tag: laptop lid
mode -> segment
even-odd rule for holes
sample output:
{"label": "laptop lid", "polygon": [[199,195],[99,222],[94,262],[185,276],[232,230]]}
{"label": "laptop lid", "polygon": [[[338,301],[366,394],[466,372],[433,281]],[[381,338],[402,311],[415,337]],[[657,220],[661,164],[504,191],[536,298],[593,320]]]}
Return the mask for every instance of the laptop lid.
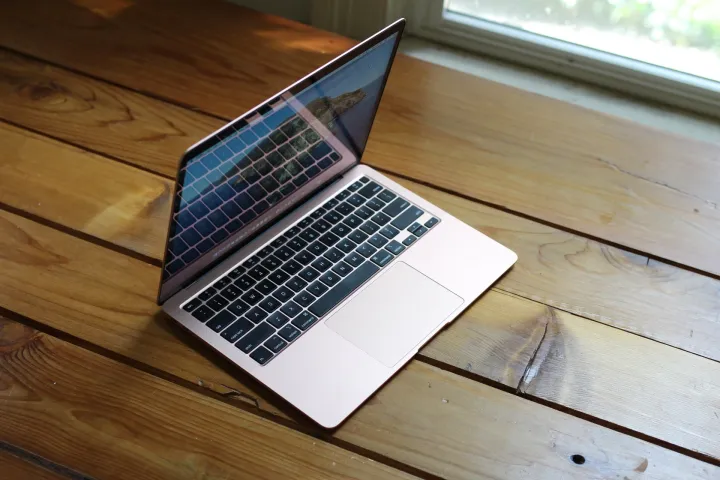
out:
{"label": "laptop lid", "polygon": [[405,22],[400,19],[350,50],[191,147],[181,159],[175,189],[157,302],[161,304],[306,200],[359,162],[362,156]]}

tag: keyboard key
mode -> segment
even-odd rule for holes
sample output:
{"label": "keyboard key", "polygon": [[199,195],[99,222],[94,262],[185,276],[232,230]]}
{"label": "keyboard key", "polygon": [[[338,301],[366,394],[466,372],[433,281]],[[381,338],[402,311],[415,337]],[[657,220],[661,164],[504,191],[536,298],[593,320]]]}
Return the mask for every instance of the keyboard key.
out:
{"label": "keyboard key", "polygon": [[217,292],[216,288],[210,287],[203,291],[198,297],[201,301],[206,301],[214,296]]}
{"label": "keyboard key", "polygon": [[322,219],[315,221],[315,223],[311,227],[321,234],[329,231],[331,227],[332,229],[332,224]]}
{"label": "keyboard key", "polygon": [[327,213],[327,214],[323,216],[323,219],[330,223],[334,225],[341,221],[343,217],[342,216],[341,214],[334,210]]}
{"label": "keyboard key", "polygon": [[332,268],[332,271],[343,277],[350,273],[352,271],[352,267],[346,263],[342,261],[341,261]]}
{"label": "keyboard key", "polygon": [[348,190],[355,192],[356,191],[362,187],[362,183],[360,181],[356,181],[348,187]]}
{"label": "keyboard key", "polygon": [[191,312],[197,308],[201,305],[202,305],[202,301],[198,298],[196,298],[192,300],[183,305],[182,309],[188,312]]}
{"label": "keyboard key", "polygon": [[306,311],[303,311],[299,316],[292,320],[293,325],[301,330],[305,331],[317,321],[317,317]]}
{"label": "keyboard key", "polygon": [[302,291],[297,295],[293,299],[296,303],[304,307],[308,306],[316,299],[313,295],[306,291]]}
{"label": "keyboard key", "polygon": [[374,263],[366,262],[346,277],[338,284],[309,307],[309,311],[318,317],[322,317],[326,314],[342,301],[356,289],[376,273],[379,269]]}
{"label": "keyboard key", "polygon": [[332,248],[324,254],[324,257],[331,261],[333,263],[337,262],[338,261],[344,257],[342,256],[344,256],[342,252],[336,248]]}
{"label": "keyboard key", "polygon": [[261,308],[269,313],[271,313],[278,309],[283,304],[272,296],[268,296],[259,303],[259,305]]}
{"label": "keyboard key", "polygon": [[397,195],[390,191],[386,189],[381,192],[377,194],[378,199],[379,199],[387,203],[393,201],[397,196]]}
{"label": "keyboard key", "polygon": [[229,303],[229,301],[220,295],[216,295],[205,303],[213,310],[217,312],[225,308]]}
{"label": "keyboard key", "polygon": [[224,277],[214,283],[213,287],[219,290],[220,290],[232,283],[232,279],[228,277]]}
{"label": "keyboard key", "polygon": [[297,293],[303,289],[307,286],[307,282],[300,278],[296,276],[289,280],[286,284],[286,286],[293,290],[293,291]]}
{"label": "keyboard key", "polygon": [[310,285],[307,289],[308,291],[316,297],[318,297],[325,293],[329,289],[326,285],[319,281],[316,281]]}
{"label": "keyboard key", "polygon": [[281,312],[290,318],[294,318],[302,309],[300,306],[293,301],[290,301],[281,308]]}
{"label": "keyboard key", "polygon": [[316,231],[314,229],[308,228],[301,232],[298,236],[309,243],[310,243],[314,241],[318,238],[320,234]]}
{"label": "keyboard key", "polygon": [[352,252],[343,260],[354,267],[357,267],[365,261],[365,257],[361,255],[356,252]]}
{"label": "keyboard key", "polygon": [[387,244],[388,240],[383,236],[379,234],[375,234],[370,237],[368,241],[370,244],[377,248],[381,248]]}
{"label": "keyboard key", "polygon": [[362,243],[363,242],[369,238],[369,235],[365,233],[360,230],[354,230],[347,238],[358,244]]}
{"label": "keyboard key", "polygon": [[245,291],[249,290],[251,288],[256,284],[256,280],[246,274],[237,279],[234,284]]}
{"label": "keyboard key", "polygon": [[288,300],[292,297],[293,293],[290,289],[284,286],[281,286],[272,294],[276,299],[282,302],[284,302]]}
{"label": "keyboard key", "polygon": [[350,233],[351,229],[351,228],[345,225],[340,223],[331,229],[331,232],[341,238]]}
{"label": "keyboard key", "polygon": [[374,234],[380,230],[380,227],[376,224],[371,221],[367,220],[360,228],[360,230],[370,235]]}
{"label": "keyboard key", "polygon": [[307,250],[303,250],[303,251],[297,254],[294,258],[294,260],[302,264],[303,265],[307,265],[313,261],[316,257],[311,253]]}
{"label": "keyboard key", "polygon": [[282,261],[279,259],[274,255],[271,255],[261,262],[261,265],[268,270],[271,271],[275,269],[281,265]]}
{"label": "keyboard key", "polygon": [[228,300],[232,301],[239,297],[242,292],[242,290],[234,285],[233,286],[232,284],[227,287],[221,292],[221,295]]}
{"label": "keyboard key", "polygon": [[397,229],[403,230],[416,220],[422,216],[424,212],[420,209],[412,205],[411,207],[405,210],[402,214],[390,223]]}
{"label": "keyboard key", "polygon": [[340,240],[340,238],[336,235],[330,232],[328,232],[321,236],[319,240],[327,246],[330,247],[332,246]]}
{"label": "keyboard key", "polygon": [[192,312],[192,316],[203,323],[210,319],[214,315],[214,311],[208,307],[203,305]]}
{"label": "keyboard key", "polygon": [[346,190],[344,190],[342,191],[336,195],[335,199],[339,201],[343,201],[344,200],[350,196],[350,192]]}
{"label": "keyboard key", "polygon": [[251,322],[244,318],[240,318],[231,325],[220,334],[226,340],[232,343],[236,342],[240,338],[252,329],[254,326]]}
{"label": "keyboard key", "polygon": [[256,280],[260,280],[266,277],[269,273],[269,271],[262,266],[260,265],[256,265],[256,266],[250,269],[248,273],[250,276]]}
{"label": "keyboard key", "polygon": [[379,233],[386,237],[386,238],[390,239],[394,238],[398,233],[399,235],[399,230],[390,225],[387,225],[381,229]]}
{"label": "keyboard key", "polygon": [[418,237],[419,237],[425,234],[428,230],[426,227],[422,226],[418,228],[412,233]]}
{"label": "keyboard key", "polygon": [[386,265],[394,258],[388,251],[384,250],[379,250],[376,254],[371,257],[371,261],[375,263],[379,266],[382,267]]}
{"label": "keyboard key", "polygon": [[331,199],[327,201],[323,206],[326,210],[329,210],[333,208],[339,204],[339,202],[338,201],[334,199]]}
{"label": "keyboard key", "polygon": [[285,235],[288,239],[299,234],[302,230],[299,226],[295,225],[289,229],[285,232]]}
{"label": "keyboard key", "polygon": [[262,295],[255,290],[256,289],[251,289],[242,296],[241,299],[248,304],[252,306],[256,304],[262,299]]}
{"label": "keyboard key", "polygon": [[256,306],[249,311],[244,317],[256,324],[268,317],[268,313],[259,307]]}
{"label": "keyboard key", "polygon": [[237,300],[231,304],[227,309],[237,316],[241,316],[245,314],[251,307],[241,300]]}
{"label": "keyboard key", "polygon": [[381,212],[376,213],[371,219],[373,222],[381,226],[383,226],[388,223],[391,219],[389,216]]}
{"label": "keyboard key", "polygon": [[302,270],[303,266],[301,264],[294,260],[290,260],[281,267],[281,269],[290,275],[294,275],[301,270]]}
{"label": "keyboard key", "polygon": [[376,248],[371,245],[367,243],[364,243],[357,248],[356,251],[357,252],[363,256],[367,258],[371,257],[377,250]]}
{"label": "keyboard key", "polygon": [[371,180],[367,177],[361,177],[359,181],[364,184],[369,182]]}
{"label": "keyboard key", "polygon": [[264,322],[254,328],[246,335],[237,342],[235,346],[245,353],[250,353],[252,350],[270,337],[276,331],[268,323]]}
{"label": "keyboard key", "polygon": [[297,225],[300,228],[305,229],[310,226],[313,222],[313,219],[310,217],[305,217],[304,219],[300,221]]}
{"label": "keyboard key", "polygon": [[309,282],[311,282],[318,278],[319,274],[317,270],[316,270],[311,267],[307,267],[301,271],[298,275],[300,277],[305,280]]}
{"label": "keyboard key", "polygon": [[407,231],[411,233],[414,233],[416,229],[420,228],[422,226],[417,222],[413,222],[407,229]]}
{"label": "keyboard key", "polygon": [[351,214],[354,210],[354,207],[346,202],[344,202],[337,206],[335,210],[340,214],[344,216]]}
{"label": "keyboard key", "polygon": [[272,252],[274,249],[270,246],[268,245],[259,251],[257,254],[260,258],[265,258],[269,256]]}
{"label": "keyboard key", "polygon": [[245,261],[242,265],[244,267],[248,269],[258,264],[260,260],[260,258],[256,256],[253,256]]}
{"label": "keyboard key", "polygon": [[436,218],[434,217],[425,222],[424,226],[428,228],[431,228],[439,222],[440,221]]}
{"label": "keyboard key", "polygon": [[273,353],[277,353],[284,348],[288,343],[277,335],[273,335],[262,345]]}
{"label": "keyboard key", "polygon": [[308,247],[308,251],[317,256],[321,255],[326,251],[328,247],[326,246],[321,242],[317,241],[313,243]]}
{"label": "keyboard key", "polygon": [[414,243],[417,238],[413,235],[409,235],[408,237],[404,239],[402,243],[406,246],[410,246],[413,242]]}
{"label": "keyboard key", "polygon": [[260,346],[250,354],[250,358],[251,358],[261,365],[265,364],[271,359],[273,355],[266,347]]}
{"label": "keyboard key", "polygon": [[233,279],[236,279],[246,272],[245,268],[241,266],[239,266],[234,269],[228,273],[228,276]]}
{"label": "keyboard key", "polygon": [[351,228],[356,228],[362,224],[362,219],[361,219],[357,216],[353,214],[351,214],[343,220],[343,224],[344,224]]}
{"label": "keyboard key", "polygon": [[369,218],[373,215],[374,215],[374,211],[364,205],[358,209],[353,213],[362,219],[365,220]]}
{"label": "keyboard key", "polygon": [[293,341],[296,338],[300,335],[300,331],[291,325],[287,325],[277,332],[282,338],[289,342]]}
{"label": "keyboard key", "polygon": [[368,199],[374,196],[382,190],[383,188],[378,184],[376,182],[370,181],[360,189],[357,193]]}
{"label": "keyboard key", "polygon": [[365,198],[357,194],[352,194],[347,200],[347,202],[355,207],[358,207],[362,205],[366,200]]}
{"label": "keyboard key", "polygon": [[368,200],[365,205],[369,207],[371,209],[375,211],[378,211],[385,207],[385,203],[379,200],[373,198],[373,199]]}
{"label": "keyboard key", "polygon": [[286,280],[290,278],[289,274],[280,269],[270,272],[270,274],[267,278],[277,285],[283,284]]}
{"label": "keyboard key", "polygon": [[321,207],[321,208],[316,209],[315,211],[311,213],[310,217],[317,220],[318,219],[323,216],[326,212],[326,210]]}
{"label": "keyboard key", "polygon": [[313,268],[320,272],[324,272],[325,271],[332,266],[332,262],[322,257],[320,257],[312,263]]}
{"label": "keyboard key", "polygon": [[328,286],[331,287],[338,283],[341,279],[339,276],[331,271],[327,271],[320,276],[320,280]]}
{"label": "keyboard key", "polygon": [[210,320],[206,325],[214,331],[218,333],[225,329],[229,325],[236,319],[236,316],[231,313],[227,310],[223,310]]}
{"label": "keyboard key", "polygon": [[398,241],[392,240],[389,244],[385,246],[385,249],[392,253],[392,254],[397,255],[401,253],[405,248],[405,247],[401,245]]}
{"label": "keyboard key", "polygon": [[305,248],[308,244],[309,243],[297,237],[290,239],[286,246],[288,246],[296,252],[298,252]]}
{"label": "keyboard key", "polygon": [[291,258],[295,253],[294,251],[286,246],[282,246],[276,250],[275,254],[280,260],[285,261],[286,261]]}
{"label": "keyboard key", "polygon": [[356,243],[346,238],[347,239],[342,239],[337,245],[336,243],[336,247],[341,250],[345,253],[349,253],[357,247]]}
{"label": "keyboard key", "polygon": [[280,328],[288,322],[289,318],[281,312],[279,310],[268,317],[267,322],[277,328]]}

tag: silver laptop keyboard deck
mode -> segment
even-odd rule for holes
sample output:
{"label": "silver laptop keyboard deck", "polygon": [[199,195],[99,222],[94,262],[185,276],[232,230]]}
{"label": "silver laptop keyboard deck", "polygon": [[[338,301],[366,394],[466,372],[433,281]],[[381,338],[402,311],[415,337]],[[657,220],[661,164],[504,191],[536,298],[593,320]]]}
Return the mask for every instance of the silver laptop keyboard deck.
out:
{"label": "silver laptop keyboard deck", "polygon": [[352,293],[413,244],[440,220],[433,217],[421,224],[417,222],[426,212],[370,179],[364,177],[349,186],[226,274],[183,305],[183,309],[261,365],[265,365]]}

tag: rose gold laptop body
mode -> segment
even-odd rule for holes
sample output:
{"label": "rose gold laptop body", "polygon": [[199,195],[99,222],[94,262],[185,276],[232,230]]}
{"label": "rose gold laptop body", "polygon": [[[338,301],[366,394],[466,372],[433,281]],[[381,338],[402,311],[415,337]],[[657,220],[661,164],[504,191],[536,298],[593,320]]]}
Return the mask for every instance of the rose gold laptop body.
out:
{"label": "rose gold laptop body", "polygon": [[[337,426],[410,360],[438,331],[451,322],[513,265],[517,258],[516,254],[368,166],[357,165],[207,272],[190,285],[176,293],[162,305],[163,310],[187,329],[319,424],[328,428]],[[366,282],[266,365],[260,365],[181,308],[192,298],[281,235],[292,226],[361,177],[366,177],[413,203],[426,212],[417,220],[421,225],[434,216],[438,223],[408,249]],[[363,42],[344,55],[364,47]],[[304,111],[303,115],[312,124],[311,115]]]}

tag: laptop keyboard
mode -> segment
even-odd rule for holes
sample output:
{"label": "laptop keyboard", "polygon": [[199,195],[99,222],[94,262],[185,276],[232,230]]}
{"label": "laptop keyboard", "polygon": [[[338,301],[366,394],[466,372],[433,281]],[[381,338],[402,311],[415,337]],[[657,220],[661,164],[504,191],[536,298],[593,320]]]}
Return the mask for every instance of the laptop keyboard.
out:
{"label": "laptop keyboard", "polygon": [[362,177],[293,226],[181,307],[261,365],[265,365],[359,287],[412,245],[440,221],[433,217],[421,224],[417,221],[426,212],[366,177]]}

